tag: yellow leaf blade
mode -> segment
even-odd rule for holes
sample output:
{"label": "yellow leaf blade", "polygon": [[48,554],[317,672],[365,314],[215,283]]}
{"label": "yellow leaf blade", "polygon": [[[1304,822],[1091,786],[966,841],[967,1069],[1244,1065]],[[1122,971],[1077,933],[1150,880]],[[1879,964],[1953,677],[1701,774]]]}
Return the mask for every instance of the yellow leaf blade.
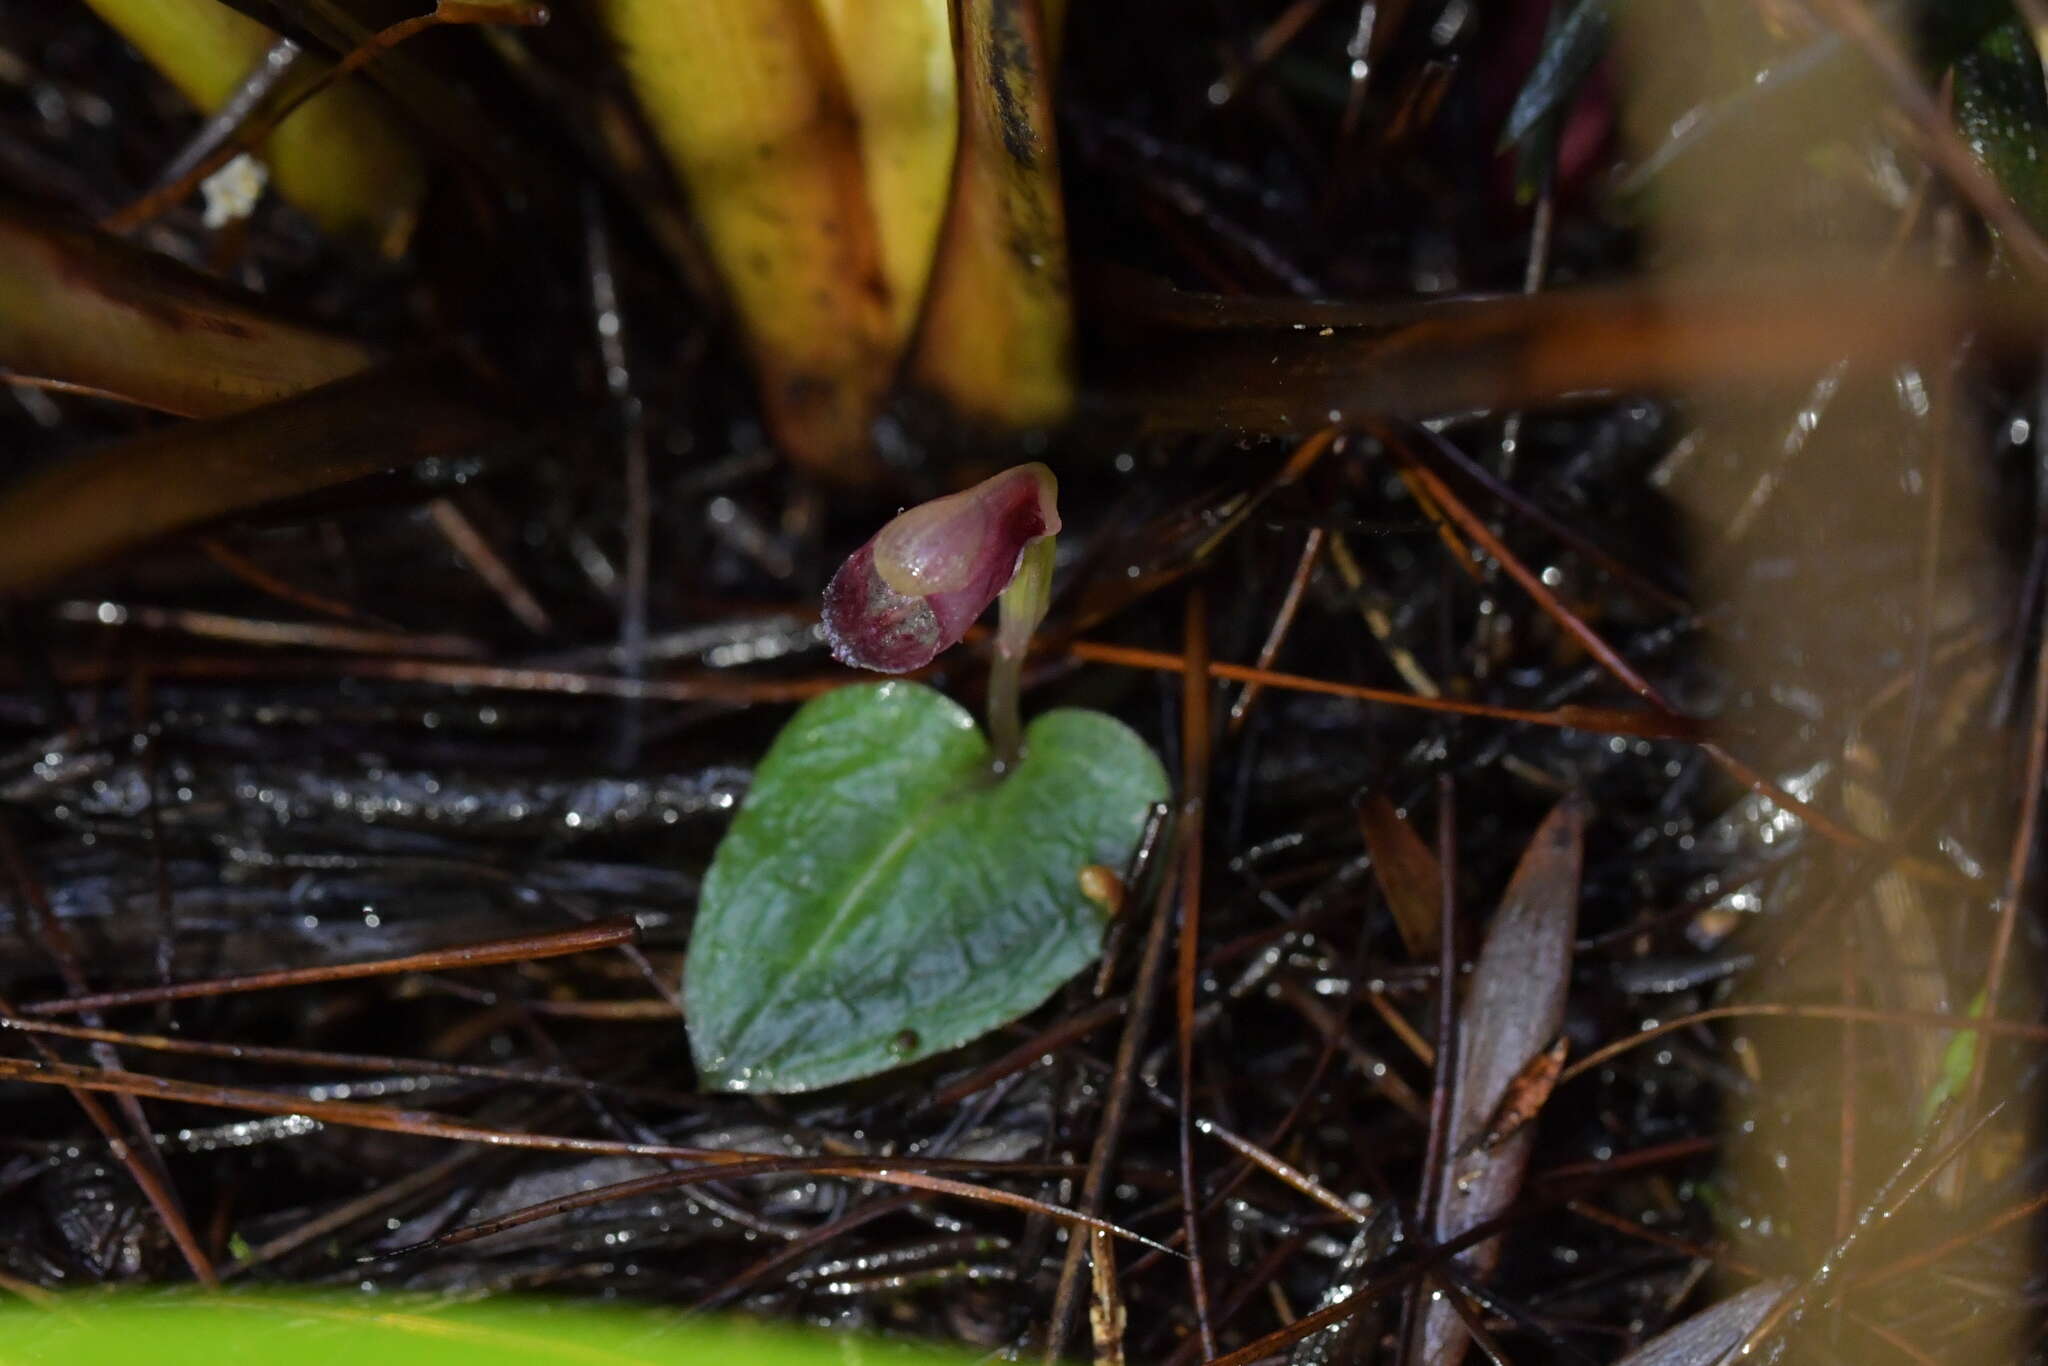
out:
{"label": "yellow leaf blade", "polygon": [[950,189],[958,136],[959,114],[950,18],[946,0],[816,0],[843,74],[859,130],[859,142],[889,295],[890,339],[898,349],[906,343],[923,303]]}
{"label": "yellow leaf blade", "polygon": [[[402,251],[415,223],[426,186],[425,167],[406,131],[375,90],[357,80],[347,80],[311,98],[282,122],[262,148],[279,193],[337,236],[394,255]],[[192,105],[209,115],[222,108],[277,41],[278,34],[217,0],[87,0],[88,4],[146,58]],[[309,73],[326,63],[307,54],[299,59]]]}
{"label": "yellow leaf blade", "polygon": [[963,115],[953,200],[934,271],[929,304],[914,366],[917,377],[967,416],[1013,426],[1041,425],[1063,419],[1073,402],[1073,331],[1062,204],[1051,100],[1051,70],[1037,0],[956,0]]}
{"label": "yellow leaf blade", "polygon": [[622,49],[627,72],[668,158],[679,174],[745,332],[762,383],[764,408],[777,438],[792,454],[822,474],[853,478],[868,471],[868,428],[894,372],[888,290],[864,180],[856,123],[822,22],[810,0],[606,0],[602,15]]}

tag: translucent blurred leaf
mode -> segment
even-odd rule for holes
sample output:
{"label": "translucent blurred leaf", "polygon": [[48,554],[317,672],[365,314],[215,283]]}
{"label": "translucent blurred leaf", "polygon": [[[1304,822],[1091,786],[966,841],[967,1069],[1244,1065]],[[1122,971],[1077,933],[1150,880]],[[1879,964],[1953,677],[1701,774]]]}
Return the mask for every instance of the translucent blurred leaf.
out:
{"label": "translucent blurred leaf", "polygon": [[769,1092],[801,1091],[863,1077],[956,1047],[1035,1008],[1099,952],[1104,914],[1082,891],[1081,873],[1091,865],[1125,866],[1151,806],[1168,792],[1164,772],[1144,742],[1112,717],[1066,709],[1041,715],[1028,727],[1018,767],[997,779],[987,743],[967,712],[929,687],[893,682],[841,688],[806,705],[784,729],[757,770],[752,790],[706,875],[685,969],[685,1010],[700,1077],[711,1088]]}
{"label": "translucent blurred leaf", "polygon": [[174,425],[51,465],[0,491],[0,591],[30,586],[176,530],[280,499],[296,496],[435,456],[506,448],[529,437],[508,422],[504,398],[478,395],[451,367],[390,367],[342,380],[259,409],[212,420]]}
{"label": "translucent blurred leaf", "polygon": [[1896,271],[1877,288],[1838,259],[1792,262],[1768,272],[1697,274],[1508,297],[1474,297],[1359,304],[1202,295],[1178,291],[1120,272],[1098,272],[1090,312],[1101,322],[1095,365],[1120,407],[1140,415],[1152,430],[1234,430],[1299,435],[1336,421],[1367,415],[1422,418],[1615,392],[1658,392],[1693,385],[1734,386],[1746,393],[1799,389],[1786,376],[1817,371],[1844,359],[1892,360],[1938,348],[1966,322],[1999,352],[2031,354],[2048,319],[2048,305],[2036,292],[1972,286]]}
{"label": "translucent blurred leaf", "polygon": [[188,416],[214,416],[238,411],[353,373],[370,363],[370,352],[355,342],[278,320],[260,310],[254,299],[164,257],[134,248],[89,228],[67,225],[17,206],[0,203],[0,367],[14,376],[100,392],[149,407]]}

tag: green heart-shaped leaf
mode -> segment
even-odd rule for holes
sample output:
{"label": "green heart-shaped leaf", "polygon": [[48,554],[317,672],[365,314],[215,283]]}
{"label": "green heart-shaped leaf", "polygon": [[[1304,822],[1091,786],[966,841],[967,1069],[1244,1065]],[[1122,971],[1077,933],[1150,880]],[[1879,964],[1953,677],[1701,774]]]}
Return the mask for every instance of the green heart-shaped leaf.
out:
{"label": "green heart-shaped leaf", "polygon": [[1082,894],[1078,875],[1091,863],[1121,869],[1135,846],[1151,804],[1166,798],[1167,778],[1148,746],[1125,726],[1102,713],[1064,709],[1040,716],[1028,727],[1021,764],[997,781],[987,743],[967,712],[929,687],[892,682],[839,689],[807,704],[784,729],[757,770],[753,788],[706,875],[685,971],[684,996],[694,1058],[706,1086],[738,1091],[795,1092],[860,1078],[953,1048],[1030,1011],[1097,955],[1106,916]]}

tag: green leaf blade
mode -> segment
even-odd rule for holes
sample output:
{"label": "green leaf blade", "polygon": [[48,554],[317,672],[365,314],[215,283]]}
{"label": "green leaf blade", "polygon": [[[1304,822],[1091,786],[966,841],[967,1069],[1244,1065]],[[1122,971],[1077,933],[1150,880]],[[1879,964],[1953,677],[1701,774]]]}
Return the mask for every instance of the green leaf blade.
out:
{"label": "green leaf blade", "polygon": [[493,1297],[483,1302],[453,1303],[440,1294],[345,1294],[318,1290],[242,1289],[210,1293],[181,1289],[97,1288],[68,1291],[45,1305],[10,1297],[0,1300],[0,1334],[10,1366],[240,1366],[247,1363],[289,1362],[296,1366],[590,1366],[678,1366],[683,1363],[719,1363],[734,1366],[970,1366],[978,1356],[934,1345],[813,1331],[747,1319],[691,1316],[662,1307],[611,1302],[602,1306],[541,1298]]}
{"label": "green leaf blade", "polygon": [[1555,8],[1537,62],[1529,73],[1510,110],[1498,144],[1502,151],[1524,140],[1544,122],[1562,113],[1577,95],[1580,85],[1605,51],[1611,20],[1612,0],[1579,0],[1567,11]]}
{"label": "green leaf blade", "polygon": [[1166,794],[1165,775],[1143,741],[1110,717],[1062,710],[1040,717],[1027,731],[1025,756],[1015,772],[996,782],[986,743],[965,710],[928,688],[899,682],[836,690],[799,711],[758,768],[755,786],[707,874],[683,984],[693,1050],[704,1084],[718,1089],[777,1092],[809,1090],[874,1074],[956,1047],[1035,1008],[1097,954],[1104,920],[1079,889],[1079,872],[1091,862],[1120,867],[1139,835],[1148,807]]}

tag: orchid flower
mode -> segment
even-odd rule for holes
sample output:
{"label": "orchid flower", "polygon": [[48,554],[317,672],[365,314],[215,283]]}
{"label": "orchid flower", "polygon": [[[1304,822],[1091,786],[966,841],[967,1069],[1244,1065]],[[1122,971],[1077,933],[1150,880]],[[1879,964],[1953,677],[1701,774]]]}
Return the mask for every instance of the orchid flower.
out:
{"label": "orchid flower", "polygon": [[920,668],[960,640],[991,603],[1001,597],[1002,607],[990,684],[990,730],[999,763],[1007,765],[1016,759],[1019,745],[1018,687],[1022,661],[1030,636],[1048,608],[1055,536],[1060,528],[1054,476],[1043,463],[1014,467],[968,489],[904,510],[846,560],[825,589],[822,620],[834,657],[847,665],[893,674]]}

